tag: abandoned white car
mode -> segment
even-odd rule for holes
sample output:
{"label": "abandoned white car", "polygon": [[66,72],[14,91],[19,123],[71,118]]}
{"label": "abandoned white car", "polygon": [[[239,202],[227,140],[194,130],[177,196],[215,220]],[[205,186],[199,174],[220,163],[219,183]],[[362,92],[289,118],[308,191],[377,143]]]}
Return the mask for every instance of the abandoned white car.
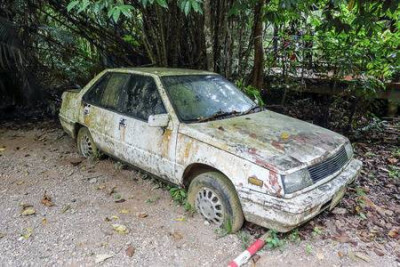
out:
{"label": "abandoned white car", "polygon": [[78,151],[85,157],[97,155],[100,151],[175,184],[188,188],[188,201],[207,220],[218,225],[229,224],[232,232],[238,231],[245,220],[282,232],[288,231],[304,223],[324,210],[333,208],[343,197],[346,186],[356,178],[361,168],[361,162],[353,158],[352,146],[347,138],[329,130],[286,116],[260,108],[231,83],[215,73],[194,70],[151,68],[106,69],[81,90],[71,90],[63,93],[61,110],[59,115],[62,126],[68,134],[77,139]]}

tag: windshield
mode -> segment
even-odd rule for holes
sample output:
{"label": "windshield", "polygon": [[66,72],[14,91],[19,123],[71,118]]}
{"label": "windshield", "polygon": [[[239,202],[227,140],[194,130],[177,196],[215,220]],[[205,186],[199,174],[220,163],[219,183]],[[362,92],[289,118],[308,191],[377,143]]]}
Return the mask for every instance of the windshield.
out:
{"label": "windshield", "polygon": [[218,75],[184,75],[180,76],[167,76],[161,78],[164,86],[177,113],[181,120],[186,121],[199,121],[219,115],[230,115],[238,113],[242,113],[254,108],[256,104],[230,82]]}

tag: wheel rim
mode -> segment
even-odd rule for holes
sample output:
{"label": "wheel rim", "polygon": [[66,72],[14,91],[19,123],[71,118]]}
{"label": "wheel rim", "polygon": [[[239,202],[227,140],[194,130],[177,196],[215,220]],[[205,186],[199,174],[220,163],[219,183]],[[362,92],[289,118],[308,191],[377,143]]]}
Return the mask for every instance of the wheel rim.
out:
{"label": "wheel rim", "polygon": [[197,193],[195,204],[197,210],[206,220],[215,224],[218,226],[222,226],[224,219],[224,208],[219,196],[212,190],[208,188],[204,187]]}
{"label": "wheel rim", "polygon": [[82,136],[80,143],[81,151],[83,155],[84,156],[88,158],[92,156],[93,154],[93,145],[88,135],[86,134]]}

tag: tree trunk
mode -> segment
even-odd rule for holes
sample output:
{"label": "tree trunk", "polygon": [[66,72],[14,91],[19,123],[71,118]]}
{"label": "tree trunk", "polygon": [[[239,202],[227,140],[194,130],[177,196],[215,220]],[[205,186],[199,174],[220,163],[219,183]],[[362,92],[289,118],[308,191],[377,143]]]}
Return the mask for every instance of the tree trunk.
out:
{"label": "tree trunk", "polygon": [[212,17],[210,2],[212,0],[204,0],[203,6],[204,12],[204,26],[203,28],[205,40],[206,56],[207,70],[210,71],[214,71],[214,52],[211,32],[212,26],[211,15]]}
{"label": "tree trunk", "polygon": [[263,10],[266,0],[258,0],[258,1],[254,9],[254,20],[253,33],[254,39],[253,37],[254,43],[254,64],[252,74],[253,72],[252,86],[256,87],[257,89],[262,90],[263,88],[263,78],[264,80],[263,72],[264,62],[263,39],[263,14],[264,14]]}

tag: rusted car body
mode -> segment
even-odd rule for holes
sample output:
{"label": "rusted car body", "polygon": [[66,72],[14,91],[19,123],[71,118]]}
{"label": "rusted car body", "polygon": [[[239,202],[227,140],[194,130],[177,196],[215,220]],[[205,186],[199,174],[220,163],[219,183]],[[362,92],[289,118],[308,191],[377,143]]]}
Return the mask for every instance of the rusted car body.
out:
{"label": "rusted car body", "polygon": [[[348,139],[341,135],[317,126],[267,110],[263,110],[215,119],[186,123],[178,116],[170,95],[165,88],[164,77],[189,75],[218,76],[213,73],[191,70],[147,68],[111,69],[103,71],[81,90],[64,91],[61,110],[59,116],[62,127],[75,139],[80,127],[88,128],[97,147],[103,152],[140,168],[161,178],[181,186],[188,186],[193,175],[198,169],[211,169],[219,172],[229,178],[236,191],[246,220],[268,228],[283,232],[291,230],[325,210],[334,208],[343,196],[346,186],[356,178],[361,168],[361,162],[353,158],[352,149]],[[111,111],[86,102],[85,95],[106,73],[124,73],[151,78],[157,86],[165,111],[158,115],[150,115],[147,121],[135,118],[118,111]],[[301,180],[301,185],[296,183]]]}

